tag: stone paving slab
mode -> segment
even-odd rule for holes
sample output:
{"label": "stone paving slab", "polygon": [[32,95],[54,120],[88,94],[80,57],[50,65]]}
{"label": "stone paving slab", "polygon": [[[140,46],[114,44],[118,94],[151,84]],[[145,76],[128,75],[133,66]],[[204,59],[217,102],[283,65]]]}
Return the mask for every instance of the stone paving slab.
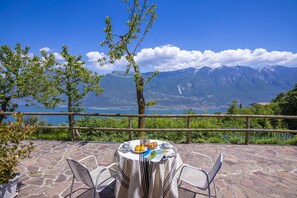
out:
{"label": "stone paving slab", "polygon": [[[297,146],[269,145],[242,145],[208,144],[175,144],[182,158],[183,162],[198,167],[209,167],[207,159],[198,154],[201,153],[208,155],[211,159],[215,160],[219,153],[224,153],[224,158],[223,165],[216,178],[217,193],[217,197],[227,198],[231,197],[242,198],[248,197],[255,198],[259,197],[272,198],[297,198]],[[22,183],[20,188],[18,197],[31,198],[51,198],[68,197],[69,193],[72,176],[71,172],[66,161],[67,158],[72,158],[78,160],[89,155],[95,155],[100,165],[106,165],[111,163],[115,151],[118,147],[120,143],[91,142],[39,141],[34,141],[35,148],[31,157],[23,160],[17,168],[23,175],[20,179]],[[183,182],[179,192],[180,197],[206,197],[200,194],[205,191],[199,191]],[[86,187],[79,183],[75,183],[74,188],[76,191],[73,197],[92,197],[92,192],[86,191]],[[99,196],[108,198],[113,196],[114,185],[112,185],[102,192]]]}

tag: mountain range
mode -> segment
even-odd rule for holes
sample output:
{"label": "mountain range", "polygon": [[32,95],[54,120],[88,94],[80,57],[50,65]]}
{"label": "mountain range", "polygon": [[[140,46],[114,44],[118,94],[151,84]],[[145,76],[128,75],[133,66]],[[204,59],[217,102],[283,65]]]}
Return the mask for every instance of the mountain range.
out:
{"label": "mountain range", "polygon": [[[162,72],[146,84],[144,93],[146,101],[157,100],[157,104],[150,109],[212,109],[225,108],[235,99],[244,106],[258,102],[268,102],[279,94],[292,89],[297,81],[297,67],[270,66],[268,67],[255,68],[242,66],[236,66],[232,67],[222,66],[217,68],[203,67],[199,69],[190,68],[174,71]],[[115,71],[104,76],[99,85],[105,90],[98,97],[93,94],[87,95],[83,102],[84,106],[101,108],[122,109],[133,109],[137,108],[136,97],[136,91],[133,74],[126,74],[123,72]],[[143,76],[147,77],[151,73],[144,73]]]}

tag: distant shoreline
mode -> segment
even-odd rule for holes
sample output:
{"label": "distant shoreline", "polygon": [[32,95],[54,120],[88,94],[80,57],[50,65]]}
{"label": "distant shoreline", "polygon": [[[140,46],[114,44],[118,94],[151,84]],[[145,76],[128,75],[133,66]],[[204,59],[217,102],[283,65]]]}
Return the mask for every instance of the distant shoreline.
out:
{"label": "distant shoreline", "polygon": [[[170,108],[168,107],[146,107],[146,110],[151,111],[187,111],[191,110],[196,111],[210,111],[221,110],[225,110],[229,107],[227,106],[221,106],[219,107],[202,107],[198,108],[194,107],[195,108],[185,107]],[[82,107],[82,108],[94,110],[106,110],[110,111],[114,110],[119,111],[136,111],[138,110],[137,107],[100,107],[93,106],[89,107]],[[46,107],[32,106],[27,106],[19,105],[18,110],[19,108],[24,109],[35,109],[43,112],[52,111],[56,111],[62,108],[65,109],[63,108],[67,109],[67,106],[57,106],[56,108],[48,109],[44,108]],[[85,110],[81,111],[84,112],[84,111]]]}
{"label": "distant shoreline", "polygon": [[[205,113],[212,114],[219,112],[226,112],[228,108],[221,108],[217,109],[166,109],[148,109],[144,112],[147,114],[184,114],[190,111],[194,113],[201,114]],[[103,113],[114,114],[137,114],[138,109],[118,109],[112,108],[114,109],[108,108],[92,108],[88,107],[88,108],[81,112],[94,113],[100,113],[105,114]],[[38,108],[34,106],[19,106],[16,110],[16,111],[25,112],[67,112],[67,107],[62,107],[60,106],[53,109]],[[37,116],[42,120],[46,120],[47,123],[53,124],[57,124],[66,123],[67,121],[67,116],[52,116],[48,115],[50,116]],[[82,118],[79,116],[75,117],[78,118]]]}
{"label": "distant shoreline", "polygon": [[[162,107],[158,107],[154,108],[146,107],[146,110],[155,111],[162,110],[166,111],[177,110],[181,111],[185,110],[186,111],[191,110],[198,111],[213,110],[226,109],[229,107],[227,106],[222,106],[220,107],[216,107],[194,108],[190,108],[186,107],[182,108],[176,108]],[[126,107],[83,107],[87,109],[102,110],[134,110],[138,110],[137,108],[133,107],[129,108],[129,107],[124,108]]]}

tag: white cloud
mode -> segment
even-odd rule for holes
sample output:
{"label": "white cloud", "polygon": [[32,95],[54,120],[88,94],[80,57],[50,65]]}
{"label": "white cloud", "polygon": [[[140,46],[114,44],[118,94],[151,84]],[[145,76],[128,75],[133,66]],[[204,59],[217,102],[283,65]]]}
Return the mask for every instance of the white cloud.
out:
{"label": "white cloud", "polygon": [[31,58],[35,57],[34,56],[34,54],[32,53],[28,53],[28,57]]}
{"label": "white cloud", "polygon": [[55,55],[55,59],[58,60],[64,60],[64,59],[60,53],[54,52],[56,53],[52,53]]}
{"label": "white cloud", "polygon": [[98,61],[100,59],[104,57],[105,55],[104,53],[100,53],[95,51],[90,51],[92,52],[89,52],[85,55],[88,57],[88,61],[87,64],[92,70],[99,71],[99,73],[107,73],[116,70],[124,70],[126,69],[127,61],[124,59],[117,61],[113,64],[108,63],[102,66],[100,64]]}
{"label": "white cloud", "polygon": [[47,52],[51,51],[51,49],[47,47],[44,47],[42,48],[38,51],[43,51]]}
{"label": "white cloud", "polygon": [[[161,71],[169,71],[191,67],[198,68],[205,66],[215,68],[223,65],[228,66],[237,66],[237,65],[254,67],[279,65],[286,66],[297,66],[297,53],[294,53],[286,51],[267,51],[266,49],[258,48],[253,50],[247,49],[231,49],[215,52],[210,50],[200,51],[191,50],[193,51],[182,50],[176,46],[166,45],[158,47],[142,49],[141,51],[136,54],[135,60],[142,68],[143,72],[156,70]],[[105,53],[94,52],[90,52],[86,54],[89,58],[89,62],[93,67],[101,70],[102,71],[106,70],[106,72],[114,70],[122,70],[126,69],[127,61],[123,59],[113,64],[108,64],[102,67],[100,65],[97,60],[103,57]]]}
{"label": "white cloud", "polygon": [[104,53],[100,53],[95,51],[90,51],[92,52],[89,52],[85,55],[89,58],[89,62],[97,62],[98,60],[99,59],[104,57]]}

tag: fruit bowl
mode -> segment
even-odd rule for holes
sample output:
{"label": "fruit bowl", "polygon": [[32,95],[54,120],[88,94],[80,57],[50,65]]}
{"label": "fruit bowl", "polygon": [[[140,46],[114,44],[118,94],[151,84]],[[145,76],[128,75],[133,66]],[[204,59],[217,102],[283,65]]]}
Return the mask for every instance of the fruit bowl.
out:
{"label": "fruit bowl", "polygon": [[146,145],[140,144],[142,145],[137,145],[131,150],[135,153],[142,153],[146,151],[148,149],[144,146]]}
{"label": "fruit bowl", "polygon": [[144,146],[142,150],[138,150],[138,148],[136,151],[136,145],[134,149],[132,149],[133,154],[134,153],[143,153],[148,150],[147,149],[146,146],[145,148]]}

